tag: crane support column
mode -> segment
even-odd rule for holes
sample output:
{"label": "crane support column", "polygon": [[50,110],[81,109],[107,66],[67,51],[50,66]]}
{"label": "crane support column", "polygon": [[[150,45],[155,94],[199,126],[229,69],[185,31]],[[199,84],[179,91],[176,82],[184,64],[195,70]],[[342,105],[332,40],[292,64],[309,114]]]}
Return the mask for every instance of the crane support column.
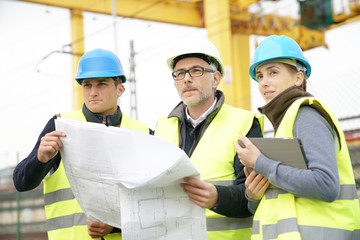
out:
{"label": "crane support column", "polygon": [[[71,9],[71,34],[72,42],[71,40],[72,56],[72,65],[73,79],[74,79],[77,71],[77,67],[80,59],[84,52],[84,37],[83,18],[82,11],[74,9]],[[73,80],[73,108],[75,110],[81,108],[83,104],[82,89],[80,85],[75,81]]]}
{"label": "crane support column", "polygon": [[225,101],[230,105],[246,109],[250,109],[250,90],[249,75],[246,73],[249,66],[249,40],[248,35],[238,34],[232,34],[231,24],[230,5],[229,0],[204,0],[204,18],[205,26],[208,31],[208,39],[212,41],[217,46],[225,66],[225,77],[219,87],[225,93]]}
{"label": "crane support column", "polygon": [[250,64],[250,56],[249,35],[237,33],[233,33],[232,39],[233,43],[233,88],[234,96],[233,105],[247,110],[251,110],[251,100],[250,77],[248,71]]}

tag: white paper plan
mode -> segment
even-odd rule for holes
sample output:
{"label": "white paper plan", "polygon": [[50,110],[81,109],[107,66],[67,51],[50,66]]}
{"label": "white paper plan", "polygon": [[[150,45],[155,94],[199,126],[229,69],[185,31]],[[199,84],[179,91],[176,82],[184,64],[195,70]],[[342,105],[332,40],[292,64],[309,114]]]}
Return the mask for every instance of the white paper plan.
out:
{"label": "white paper plan", "polygon": [[152,239],[166,240],[181,239],[206,239],[206,221],[204,209],[192,203],[179,185],[183,177],[190,176],[200,178],[199,173],[186,154],[176,146],[156,137],[135,131],[116,127],[108,127],[101,124],[59,118],[55,120],[56,129],[66,133],[66,137],[60,138],[64,146],[60,151],[66,174],[75,197],[86,216],[94,221],[105,223],[122,229],[122,236],[123,240]]}

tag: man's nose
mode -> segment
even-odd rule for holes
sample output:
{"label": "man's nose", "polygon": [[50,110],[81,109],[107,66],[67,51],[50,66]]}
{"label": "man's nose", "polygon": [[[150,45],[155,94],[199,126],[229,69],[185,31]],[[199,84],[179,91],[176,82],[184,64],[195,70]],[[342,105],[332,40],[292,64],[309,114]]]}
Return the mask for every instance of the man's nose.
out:
{"label": "man's nose", "polygon": [[98,91],[96,87],[91,87],[90,91],[90,95],[92,96],[96,96],[98,93]]}
{"label": "man's nose", "polygon": [[185,71],[185,75],[183,81],[186,82],[192,82],[192,78],[190,74],[191,73],[187,71],[186,73]]}

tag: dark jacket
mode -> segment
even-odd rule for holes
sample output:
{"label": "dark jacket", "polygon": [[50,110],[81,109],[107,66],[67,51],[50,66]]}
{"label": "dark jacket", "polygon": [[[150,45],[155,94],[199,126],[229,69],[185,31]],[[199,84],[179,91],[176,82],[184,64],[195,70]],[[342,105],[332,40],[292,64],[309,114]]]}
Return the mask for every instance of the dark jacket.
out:
{"label": "dark jacket", "polygon": [[[244,185],[246,178],[245,174],[243,170],[244,166],[240,162],[237,154],[234,155],[234,168],[236,179],[233,186],[216,186],[218,193],[218,206],[212,209],[215,212],[230,217],[247,217],[253,215],[248,211],[247,204],[247,200],[245,197],[245,185]],[[179,145],[182,150],[184,150],[190,158],[202,136],[219,111],[224,102],[224,96],[221,91],[217,90],[216,93],[217,102],[213,110],[206,118],[206,119],[194,128],[187,119],[185,111],[187,106],[182,102],[177,105],[169,115],[169,117],[177,117],[179,120]],[[246,136],[249,137],[262,137],[262,133],[259,121],[255,117],[252,126]]]}

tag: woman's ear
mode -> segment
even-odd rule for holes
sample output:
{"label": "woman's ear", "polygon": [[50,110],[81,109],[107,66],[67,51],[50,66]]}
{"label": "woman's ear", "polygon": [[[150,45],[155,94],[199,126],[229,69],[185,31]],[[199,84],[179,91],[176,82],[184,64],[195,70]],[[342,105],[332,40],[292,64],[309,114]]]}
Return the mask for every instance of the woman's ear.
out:
{"label": "woman's ear", "polygon": [[296,86],[300,86],[304,83],[302,82],[305,81],[305,76],[304,72],[300,71],[299,70],[296,74],[296,80],[295,84]]}

